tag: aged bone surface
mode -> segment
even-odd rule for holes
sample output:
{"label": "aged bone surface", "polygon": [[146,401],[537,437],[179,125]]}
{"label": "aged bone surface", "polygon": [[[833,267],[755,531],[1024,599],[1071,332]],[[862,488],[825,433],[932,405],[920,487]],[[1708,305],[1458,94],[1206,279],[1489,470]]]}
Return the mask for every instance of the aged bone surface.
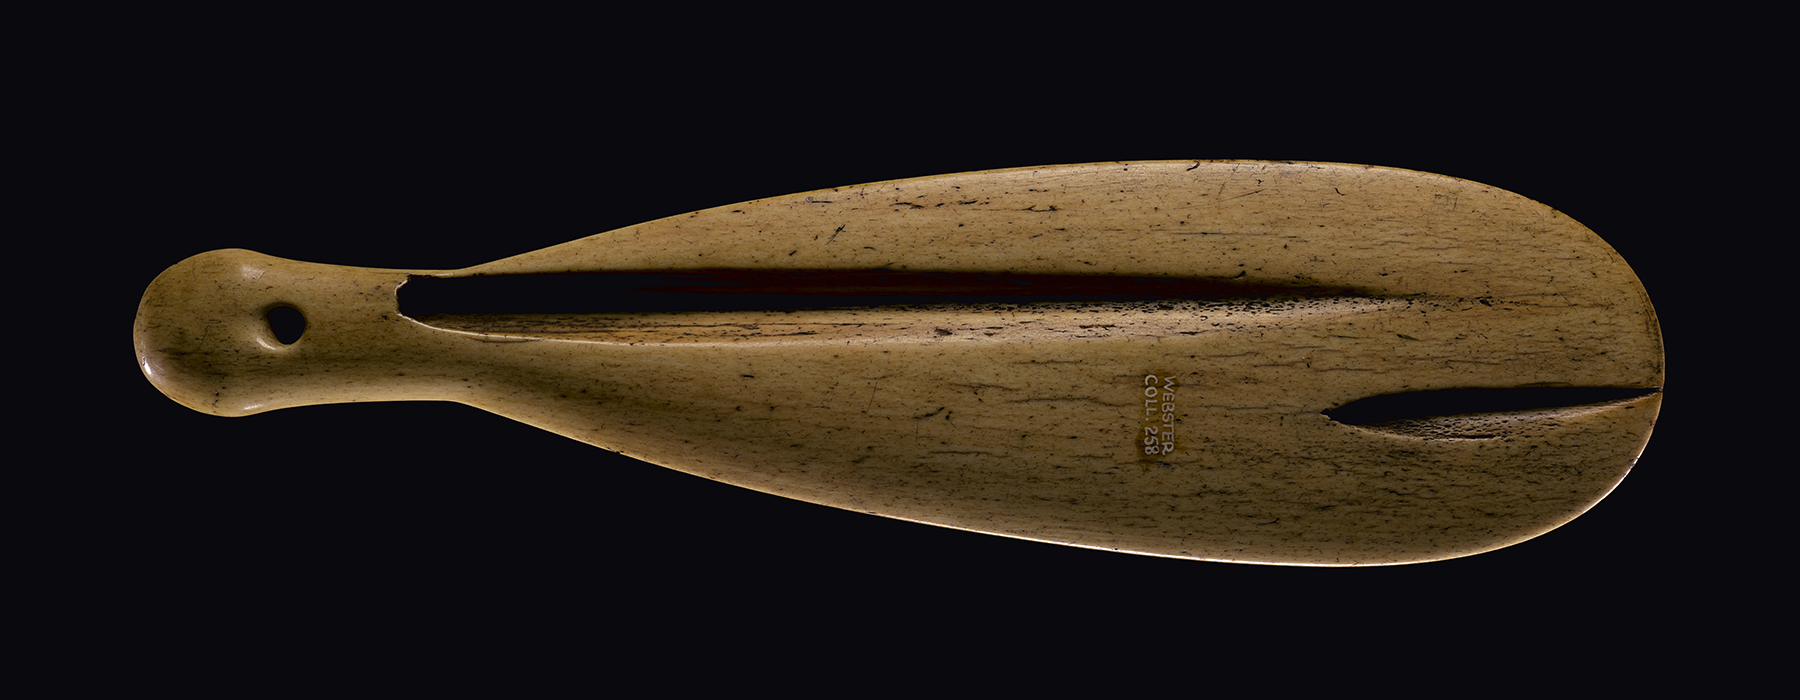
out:
{"label": "aged bone surface", "polygon": [[[1486,185],[1418,172],[1340,164],[1182,161],[1026,168],[859,185],[719,207],[642,224],[461,271],[411,271],[319,266],[230,249],[196,256],[164,272],[144,295],[134,333],[141,366],[165,394],[194,409],[230,416],[316,403],[387,400],[459,401],[653,463],[771,493],[884,516],[1036,540],[1146,554],[1225,561],[1321,565],[1394,564],[1462,556],[1522,542],[1572,519],[1609,493],[1643,450],[1661,404],[1662,346],[1654,310],[1630,267],[1592,231],[1542,204]],[[613,271],[750,271],[831,285],[871,274],[993,276],[1027,290],[1001,299],[948,296],[885,304],[858,296],[852,304],[671,310],[652,304],[588,312],[518,308],[502,313],[405,315],[407,293],[451,278]],[[1624,389],[1579,403],[1455,407],[1368,425],[1335,420],[1325,412],[1376,396],[1472,388],[1522,391],[1536,386]],[[1032,297],[1031,283],[1088,277],[1123,295]],[[305,334],[287,345],[270,332],[266,311],[287,305],[305,315]],[[1190,280],[1202,293],[1158,299],[1156,280]]]}

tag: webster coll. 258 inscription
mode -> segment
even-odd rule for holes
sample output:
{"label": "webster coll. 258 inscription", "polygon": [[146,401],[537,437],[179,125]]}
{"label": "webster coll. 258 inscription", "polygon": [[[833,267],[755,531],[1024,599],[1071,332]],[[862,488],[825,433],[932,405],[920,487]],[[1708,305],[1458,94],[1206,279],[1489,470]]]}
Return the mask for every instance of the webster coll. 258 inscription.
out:
{"label": "webster coll. 258 inscription", "polygon": [[1177,387],[1175,377],[1170,375],[1146,374],[1143,379],[1142,399],[1143,403],[1143,414],[1141,428],[1142,456],[1153,457],[1172,453],[1176,447],[1175,429],[1176,391]]}

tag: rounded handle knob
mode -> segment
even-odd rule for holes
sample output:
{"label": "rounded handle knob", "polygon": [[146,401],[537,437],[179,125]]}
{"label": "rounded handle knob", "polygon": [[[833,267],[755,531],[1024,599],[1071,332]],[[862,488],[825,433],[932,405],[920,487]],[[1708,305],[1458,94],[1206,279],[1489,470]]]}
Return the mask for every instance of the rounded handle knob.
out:
{"label": "rounded handle knob", "polygon": [[335,266],[286,260],[240,249],[205,252],[174,265],[154,279],[140,302],[134,326],[134,343],[140,368],[160,391],[190,408],[217,415],[236,416],[307,404],[420,398],[420,383],[406,374],[417,346],[432,331],[399,315],[395,292],[412,272]]}

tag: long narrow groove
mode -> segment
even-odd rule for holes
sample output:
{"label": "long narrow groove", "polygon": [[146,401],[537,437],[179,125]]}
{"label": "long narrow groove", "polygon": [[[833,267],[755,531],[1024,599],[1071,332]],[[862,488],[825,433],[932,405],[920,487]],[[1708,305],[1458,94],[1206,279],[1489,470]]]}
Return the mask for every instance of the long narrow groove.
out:
{"label": "long narrow groove", "polygon": [[477,314],[598,314],[755,311],[777,312],[855,307],[1062,303],[1110,303],[1169,299],[1223,301],[1295,298],[1373,297],[1369,290],[1292,282],[1196,277],[1164,277],[881,270],[703,270],[603,272],[442,278],[414,276],[400,289],[400,312],[414,318]]}
{"label": "long narrow groove", "polygon": [[1657,388],[1572,387],[1516,387],[1512,388],[1466,388],[1381,395],[1358,400],[1322,413],[1338,422],[1354,426],[1370,426],[1475,415],[1560,409],[1630,400],[1660,392]]}

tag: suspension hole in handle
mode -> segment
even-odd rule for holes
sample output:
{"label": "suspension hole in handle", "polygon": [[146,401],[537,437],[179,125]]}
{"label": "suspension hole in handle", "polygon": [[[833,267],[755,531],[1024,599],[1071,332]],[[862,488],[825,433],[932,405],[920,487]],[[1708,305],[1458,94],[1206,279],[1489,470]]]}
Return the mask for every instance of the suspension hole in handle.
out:
{"label": "suspension hole in handle", "polygon": [[305,315],[292,304],[281,303],[266,308],[264,315],[269,331],[276,341],[285,346],[290,346],[296,343],[303,337],[307,327]]}

